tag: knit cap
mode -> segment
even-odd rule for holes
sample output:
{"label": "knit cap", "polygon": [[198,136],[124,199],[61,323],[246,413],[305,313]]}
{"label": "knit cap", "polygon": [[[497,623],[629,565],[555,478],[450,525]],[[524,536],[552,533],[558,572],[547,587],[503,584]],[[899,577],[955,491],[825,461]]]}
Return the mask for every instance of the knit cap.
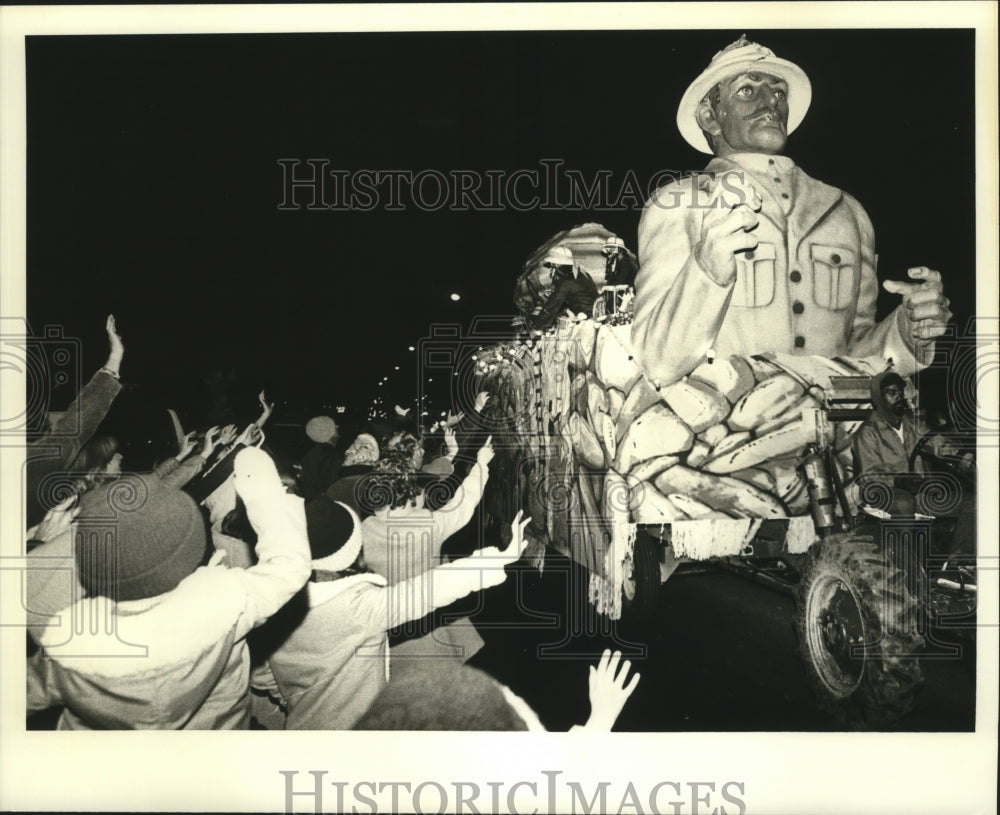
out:
{"label": "knit cap", "polygon": [[[506,731],[544,730],[533,711],[521,700],[488,674],[466,665],[457,665],[450,660],[422,660],[391,680],[375,699],[364,716],[354,726],[354,730]],[[515,700],[521,704],[511,704]]]}
{"label": "knit cap", "polygon": [[315,416],[306,423],[305,431],[308,437],[313,441],[317,443],[326,443],[336,436],[338,432],[337,424],[330,416]]}
{"label": "knit cap", "polygon": [[310,548],[314,569],[332,572],[344,571],[354,563],[362,549],[362,535],[360,518],[349,506],[344,503],[330,499],[325,493],[304,504]]}
{"label": "knit cap", "polygon": [[89,596],[102,595],[117,601],[137,600],[158,596],[170,591],[205,562],[209,542],[204,519],[198,506],[190,496],[165,484],[158,476],[130,474],[103,486],[89,495],[75,521],[75,555],[79,581]]}

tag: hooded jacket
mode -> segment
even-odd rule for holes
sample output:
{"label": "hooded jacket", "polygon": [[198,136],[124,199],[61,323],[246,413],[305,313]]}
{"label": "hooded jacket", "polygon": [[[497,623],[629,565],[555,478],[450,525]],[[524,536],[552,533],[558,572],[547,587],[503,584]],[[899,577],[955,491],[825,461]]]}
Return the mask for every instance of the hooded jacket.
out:
{"label": "hooded jacket", "polygon": [[[211,565],[200,567],[169,592],[146,599],[117,602],[101,596],[79,598],[74,571],[72,535],[68,535],[32,552],[35,568],[29,570],[29,629],[42,648],[27,664],[27,708],[29,712],[64,704],[58,729],[244,729],[250,726],[249,693],[250,659],[245,637],[299,591],[310,574],[310,557],[302,499],[282,494],[279,500],[247,501],[248,512],[258,531],[257,564],[247,570]],[[47,585],[43,605],[59,612],[47,618],[37,615],[43,597],[32,592],[31,572],[63,573],[64,580]],[[57,603],[59,585],[67,602]]]}
{"label": "hooded jacket", "polygon": [[388,630],[423,617],[435,609],[446,606],[477,590],[501,584],[505,578],[504,563],[494,546],[464,559],[441,566],[391,586],[379,574],[363,573],[326,581],[310,581],[296,600],[307,606],[304,616],[269,658],[270,667],[289,711],[285,729],[351,729],[389,680]]}

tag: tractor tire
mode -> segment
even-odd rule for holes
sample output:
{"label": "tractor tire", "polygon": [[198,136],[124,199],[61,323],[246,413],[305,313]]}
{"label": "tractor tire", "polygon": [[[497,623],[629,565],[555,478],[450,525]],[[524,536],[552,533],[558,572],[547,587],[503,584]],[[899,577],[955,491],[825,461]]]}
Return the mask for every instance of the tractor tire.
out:
{"label": "tractor tire", "polygon": [[855,532],[831,536],[811,548],[809,562],[796,593],[796,626],[800,647],[812,684],[823,708],[832,713],[845,727],[855,730],[884,729],[910,711],[924,680],[918,657],[925,640],[916,632],[917,603],[906,587],[905,575],[891,563],[871,536]]}
{"label": "tractor tire", "polygon": [[634,544],[631,568],[624,576],[623,591],[623,614],[634,620],[644,620],[649,618],[653,613],[661,583],[660,557],[662,546],[643,531],[638,530]]}

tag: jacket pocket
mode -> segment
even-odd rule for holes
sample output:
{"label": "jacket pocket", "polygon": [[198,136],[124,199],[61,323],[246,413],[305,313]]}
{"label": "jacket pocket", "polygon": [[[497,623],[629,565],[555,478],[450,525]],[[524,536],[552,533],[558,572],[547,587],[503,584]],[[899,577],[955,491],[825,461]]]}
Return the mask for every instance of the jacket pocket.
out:
{"label": "jacket pocket", "polygon": [[831,310],[845,310],[855,302],[854,292],[857,274],[856,254],[854,250],[845,248],[818,244],[814,244],[810,246],[812,264],[814,301],[819,307]]}
{"label": "jacket pocket", "polygon": [[776,246],[768,243],[761,243],[754,249],[738,254],[736,258],[737,276],[730,306],[755,308],[769,305],[774,299]]}

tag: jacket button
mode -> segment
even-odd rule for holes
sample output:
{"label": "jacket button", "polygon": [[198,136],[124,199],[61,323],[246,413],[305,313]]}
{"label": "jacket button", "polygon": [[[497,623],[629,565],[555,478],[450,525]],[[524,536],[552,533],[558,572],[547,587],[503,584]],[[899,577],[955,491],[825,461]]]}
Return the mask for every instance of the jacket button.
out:
{"label": "jacket button", "polygon": [[803,348],[805,345],[805,338],[801,336],[796,336],[794,342],[794,346],[797,348]]}
{"label": "jacket button", "polygon": [[803,303],[799,302],[794,302],[792,309],[795,314],[802,314],[804,311],[804,307]]}
{"label": "jacket button", "polygon": [[801,274],[798,270],[794,270],[790,272],[790,280],[794,283],[799,283],[801,280]]}
{"label": "jacket button", "polygon": [[785,193],[782,193],[781,196],[784,199],[788,199],[790,198],[789,194]]}
{"label": "jacket button", "polygon": [[755,255],[755,251],[753,250],[750,250],[746,251],[745,256],[747,260],[751,260],[753,259]]}
{"label": "jacket button", "polygon": [[833,264],[839,264],[841,261],[841,257],[839,254],[833,253],[835,254],[832,254],[830,259]]}

